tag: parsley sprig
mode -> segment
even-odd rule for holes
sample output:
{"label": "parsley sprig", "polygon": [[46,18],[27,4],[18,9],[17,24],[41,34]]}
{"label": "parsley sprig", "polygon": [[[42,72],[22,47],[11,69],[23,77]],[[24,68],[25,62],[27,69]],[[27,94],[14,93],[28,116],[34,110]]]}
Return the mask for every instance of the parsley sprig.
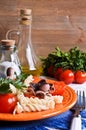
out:
{"label": "parsley sprig", "polygon": [[12,93],[11,92],[9,85],[9,84],[13,84],[17,89],[23,90],[25,87],[26,89],[26,87],[23,82],[27,76],[26,74],[22,74],[20,75],[15,79],[17,80],[13,80],[8,78],[9,79],[0,78],[0,94]]}
{"label": "parsley sprig", "polygon": [[85,71],[86,71],[86,53],[81,51],[78,47],[75,47],[66,52],[61,51],[60,48],[56,47],[58,48],[55,48],[55,51],[50,53],[46,58],[41,58],[44,72],[45,75],[47,75],[47,71],[48,69],[51,65],[54,66],[54,70],[55,70],[60,67],[62,67],[64,69],[70,69],[74,71],[80,70]]}

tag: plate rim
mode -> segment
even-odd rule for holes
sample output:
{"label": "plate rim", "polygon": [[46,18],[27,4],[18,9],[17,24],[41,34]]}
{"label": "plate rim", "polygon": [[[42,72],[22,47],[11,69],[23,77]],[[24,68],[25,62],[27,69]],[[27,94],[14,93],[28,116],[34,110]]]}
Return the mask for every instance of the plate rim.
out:
{"label": "plate rim", "polygon": [[[64,93],[63,96],[65,98],[64,96],[66,92],[70,92],[68,93],[72,95],[72,97],[71,96],[69,97],[73,99],[70,99],[68,102],[70,105],[65,104],[65,106],[63,105],[64,101],[61,105],[60,103],[59,106],[63,106],[62,110],[57,111],[58,107],[57,109],[58,105],[56,105],[54,109],[44,110],[46,111],[34,112],[27,112],[14,115],[9,113],[0,113],[0,120],[7,121],[31,121],[36,120],[43,119],[58,115],[62,113],[67,111],[68,110],[72,107],[74,107],[72,106],[76,103],[77,99],[77,96],[75,92],[71,87],[67,85]],[[48,82],[50,80],[52,82],[54,81],[57,82],[54,80],[48,79]]]}

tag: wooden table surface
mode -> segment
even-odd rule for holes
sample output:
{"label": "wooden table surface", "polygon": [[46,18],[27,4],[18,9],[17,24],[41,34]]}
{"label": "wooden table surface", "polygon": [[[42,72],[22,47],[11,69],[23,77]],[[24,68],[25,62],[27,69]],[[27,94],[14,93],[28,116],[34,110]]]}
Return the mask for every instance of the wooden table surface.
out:
{"label": "wooden table surface", "polygon": [[37,55],[46,56],[50,52],[56,47],[58,46],[63,50],[65,51],[70,49],[71,47],[78,46],[83,50],[86,51],[86,47],[85,49],[86,43],[86,0],[42,0],[0,0],[0,40],[5,39],[6,32],[10,29],[13,29],[18,27],[18,18],[19,10],[22,8],[28,8],[32,9],[32,14],[33,18],[32,25],[32,42],[37,54]]}

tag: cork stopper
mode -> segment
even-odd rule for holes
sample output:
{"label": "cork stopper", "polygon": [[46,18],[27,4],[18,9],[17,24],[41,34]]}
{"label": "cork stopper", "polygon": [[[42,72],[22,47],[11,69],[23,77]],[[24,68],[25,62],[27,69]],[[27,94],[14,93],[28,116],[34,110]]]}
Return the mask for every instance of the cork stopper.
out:
{"label": "cork stopper", "polygon": [[0,46],[0,50],[14,50],[15,48],[15,40],[1,40]]}
{"label": "cork stopper", "polygon": [[5,46],[14,46],[15,44],[15,40],[1,40],[1,44]]}
{"label": "cork stopper", "polygon": [[20,15],[31,15],[32,10],[30,9],[21,9],[20,11]]}
{"label": "cork stopper", "polygon": [[20,24],[26,25],[30,25],[32,20],[32,15],[31,14],[32,10],[30,9],[21,9],[20,12],[20,16],[21,20],[20,18]]}

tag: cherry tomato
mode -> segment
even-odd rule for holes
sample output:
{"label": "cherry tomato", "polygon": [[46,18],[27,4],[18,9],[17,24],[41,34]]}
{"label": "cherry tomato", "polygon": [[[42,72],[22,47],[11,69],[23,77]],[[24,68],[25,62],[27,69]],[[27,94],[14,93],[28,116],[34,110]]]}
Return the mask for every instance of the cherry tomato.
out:
{"label": "cherry tomato", "polygon": [[53,83],[55,90],[50,94],[55,95],[63,95],[64,91],[65,91],[66,85],[63,81],[59,81],[58,83],[57,81]]}
{"label": "cherry tomato", "polygon": [[54,66],[51,65],[48,69],[47,72],[48,70],[48,75],[51,76],[53,76],[54,72]]}
{"label": "cherry tomato", "polygon": [[62,68],[57,68],[57,69],[54,74],[54,78],[57,78],[55,79],[60,80],[60,76],[63,71]]}
{"label": "cherry tomato", "polygon": [[12,113],[15,107],[17,102],[17,98],[14,94],[10,93],[6,94],[0,94],[0,113]]}
{"label": "cherry tomato", "polygon": [[71,70],[67,69],[68,70],[64,70],[61,74],[60,77],[60,80],[66,82],[64,83],[69,84],[73,82],[74,82],[74,74]]}
{"label": "cherry tomato", "polygon": [[74,75],[75,81],[77,83],[81,84],[85,82],[86,80],[86,72],[83,72],[79,70],[77,71],[76,71]]}

